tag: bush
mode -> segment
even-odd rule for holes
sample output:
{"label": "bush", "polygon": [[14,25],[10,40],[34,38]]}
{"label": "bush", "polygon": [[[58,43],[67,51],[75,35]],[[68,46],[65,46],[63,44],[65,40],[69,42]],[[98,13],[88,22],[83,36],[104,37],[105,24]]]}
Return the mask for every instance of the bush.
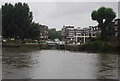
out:
{"label": "bush", "polygon": [[108,43],[104,42],[100,45],[100,51],[105,51],[103,52],[107,51],[110,51],[110,48],[112,48]]}
{"label": "bush", "polygon": [[100,37],[96,38],[96,41],[95,39],[91,40],[88,41],[84,44],[85,48],[86,51],[99,52],[114,52],[120,54],[120,49],[119,51],[120,47],[120,41],[117,40],[111,41],[106,42],[98,40],[99,38]]}
{"label": "bush", "polygon": [[21,41],[21,43],[26,43],[26,41]]}
{"label": "bush", "polygon": [[120,54],[120,41],[118,41],[116,46],[114,48],[115,51]]}
{"label": "bush", "polygon": [[40,41],[37,42],[40,43]]}
{"label": "bush", "polygon": [[109,47],[110,46],[106,43],[104,43],[101,41],[96,40],[98,41],[92,41],[94,42],[88,41],[90,42],[85,43],[85,49],[87,50],[96,52],[97,51],[106,51]]}
{"label": "bush", "polygon": [[33,41],[31,40],[26,41],[29,43],[30,43]]}
{"label": "bush", "polygon": [[12,43],[21,43],[21,41],[17,40],[10,40],[7,42]]}

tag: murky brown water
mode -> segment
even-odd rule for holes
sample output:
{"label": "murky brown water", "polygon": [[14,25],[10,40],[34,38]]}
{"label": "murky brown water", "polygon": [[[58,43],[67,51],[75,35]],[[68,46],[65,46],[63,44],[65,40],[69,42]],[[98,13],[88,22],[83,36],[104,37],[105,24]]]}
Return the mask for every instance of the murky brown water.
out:
{"label": "murky brown water", "polygon": [[[0,80],[2,80],[2,46],[0,45]],[[0,43],[1,44],[1,43]]]}
{"label": "murky brown water", "polygon": [[99,54],[95,53],[79,52],[75,52],[56,50],[45,50],[33,49],[9,48],[3,48],[3,55],[2,76],[3,79],[117,79],[118,77],[118,55],[116,54]]}

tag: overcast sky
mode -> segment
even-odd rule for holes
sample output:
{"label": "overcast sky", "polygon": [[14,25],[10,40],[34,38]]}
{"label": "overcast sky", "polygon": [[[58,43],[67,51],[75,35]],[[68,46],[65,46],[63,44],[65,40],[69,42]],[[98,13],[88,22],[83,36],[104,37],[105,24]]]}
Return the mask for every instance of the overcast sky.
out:
{"label": "overcast sky", "polygon": [[113,8],[113,9],[118,15],[118,3],[116,2],[37,2],[39,3],[35,2],[31,2],[30,4],[30,2],[28,3],[30,8],[33,13],[33,17],[34,21],[39,23],[42,24],[46,25],[50,28],[53,28],[60,29],[64,26],[62,25],[72,25],[76,27],[80,27],[82,28],[90,26],[94,26],[98,24],[97,22],[92,20],[91,17],[91,13],[93,10],[97,10],[99,7],[103,6]]}
{"label": "overcast sky", "polygon": [[35,23],[39,23],[45,25],[46,25],[50,28],[57,28],[55,29],[60,30],[63,26],[64,25],[71,25],[76,27],[74,28],[78,27],[81,27],[82,28],[90,26],[94,26],[98,24],[97,22],[92,20],[91,17],[91,13],[93,10],[97,10],[99,8],[103,6],[113,8],[113,9],[116,13],[118,16],[118,2],[27,2],[30,8],[30,9],[33,13],[33,21],[37,22]]}

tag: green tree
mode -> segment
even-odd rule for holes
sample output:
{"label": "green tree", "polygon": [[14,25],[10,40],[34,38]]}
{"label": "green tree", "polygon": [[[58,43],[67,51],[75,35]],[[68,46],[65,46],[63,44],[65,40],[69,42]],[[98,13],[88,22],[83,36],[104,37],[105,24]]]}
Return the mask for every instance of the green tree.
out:
{"label": "green tree", "polygon": [[0,36],[2,36],[2,10],[0,8]]}
{"label": "green tree", "polygon": [[57,30],[57,36],[59,40],[62,40],[62,37],[60,29],[58,32]]}
{"label": "green tree", "polygon": [[94,20],[95,20],[99,23],[98,26],[101,30],[101,36],[100,34],[101,40],[106,41],[108,40],[108,31],[110,26],[108,25],[111,24],[113,20],[116,16],[116,14],[113,10],[112,8],[108,8],[102,7],[97,10],[92,11],[91,16],[93,21]]}
{"label": "green tree", "polygon": [[56,31],[56,29],[54,28],[52,29],[50,29],[48,34],[48,38],[53,40],[57,38],[60,40],[62,39],[61,32],[62,31]]}
{"label": "green tree", "polygon": [[39,40],[40,36],[40,27],[39,23],[37,23],[33,22],[31,28],[31,32],[30,30],[31,34],[30,36],[32,36],[30,38]]}
{"label": "green tree", "polygon": [[33,17],[32,16],[32,11],[31,13],[28,5],[29,4],[23,3],[24,4],[20,3],[16,3],[14,7],[14,27],[18,33],[15,32],[16,36],[18,36],[22,39],[26,38],[30,38],[29,34],[30,35],[31,34],[29,29],[30,29],[32,22]]}
{"label": "green tree", "polygon": [[3,37],[6,38],[18,38],[18,36],[20,40],[21,39],[30,38],[31,36],[30,37],[31,32],[30,31],[32,23],[32,19],[33,19],[32,15],[32,11],[31,13],[28,5],[29,4],[23,3],[19,3],[21,2],[17,3],[14,5],[10,4],[12,3],[7,4],[9,3],[5,3],[5,5],[2,5],[2,23],[3,27],[2,29],[3,33]]}
{"label": "green tree", "polygon": [[2,6],[2,27],[3,25],[2,30],[2,34],[4,38],[5,38],[13,37],[14,35],[14,31],[15,33],[13,25],[14,20],[13,22],[14,18],[13,20],[13,13],[14,9],[12,4],[8,4],[6,2],[4,6]]}

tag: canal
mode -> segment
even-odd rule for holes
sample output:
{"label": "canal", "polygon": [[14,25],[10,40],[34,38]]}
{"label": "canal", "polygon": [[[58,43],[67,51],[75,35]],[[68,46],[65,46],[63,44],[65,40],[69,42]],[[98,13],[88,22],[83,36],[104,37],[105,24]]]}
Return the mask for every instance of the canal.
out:
{"label": "canal", "polygon": [[59,50],[44,50],[29,48],[3,48],[2,51],[3,52],[2,57],[2,78],[5,79],[117,79],[118,77],[118,55],[116,54],[112,54],[96,53],[78,52],[73,51]]}

